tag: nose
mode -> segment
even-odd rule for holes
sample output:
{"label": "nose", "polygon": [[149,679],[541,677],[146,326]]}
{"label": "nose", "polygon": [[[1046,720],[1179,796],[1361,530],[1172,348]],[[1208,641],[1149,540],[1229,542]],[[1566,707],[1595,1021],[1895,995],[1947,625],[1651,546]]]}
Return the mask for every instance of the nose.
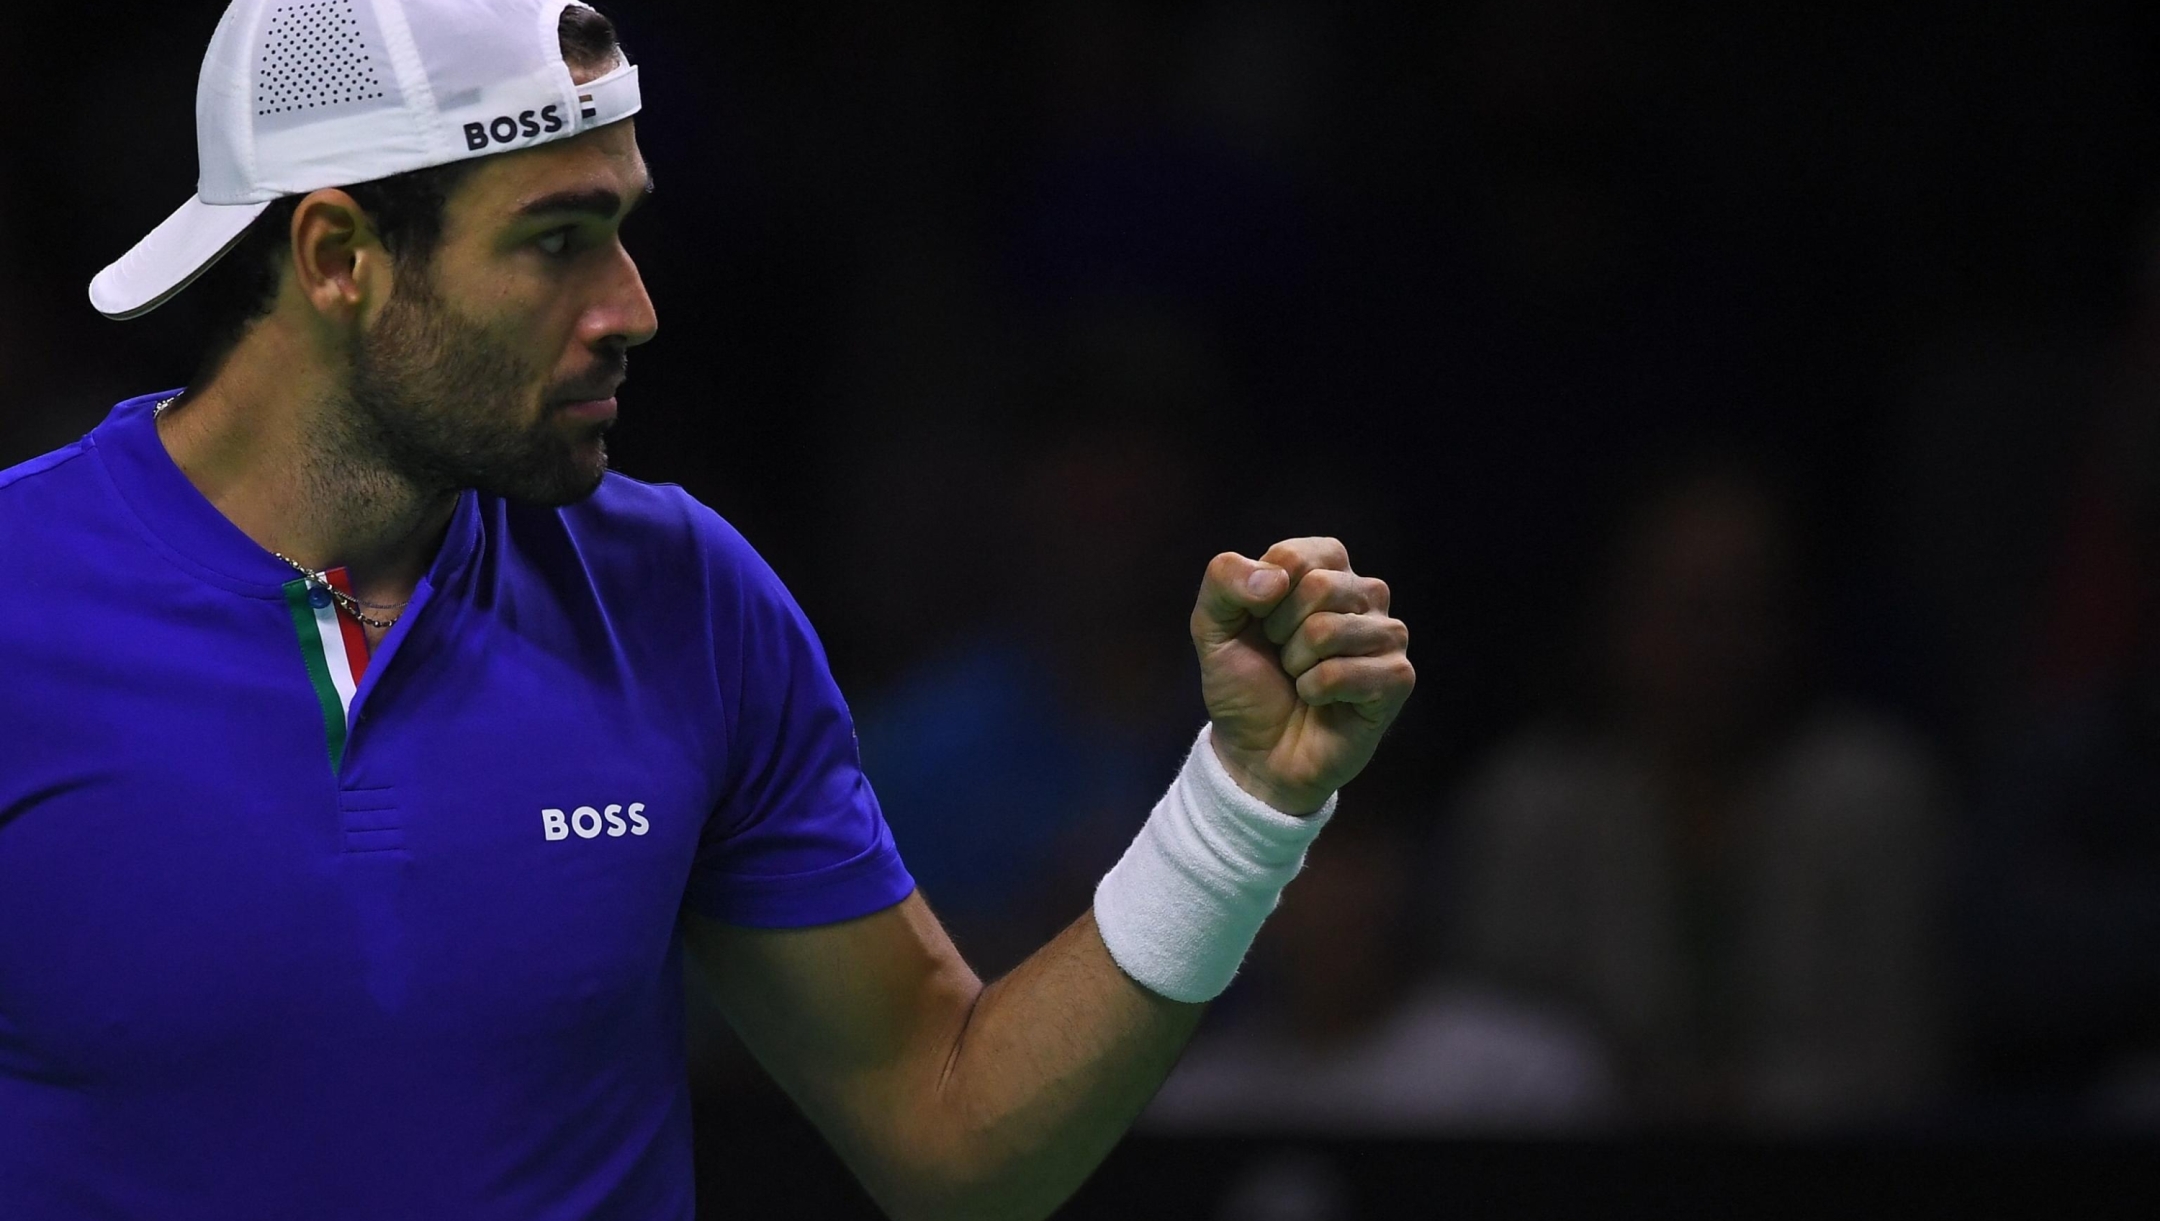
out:
{"label": "nose", "polygon": [[618,243],[614,251],[615,257],[599,300],[594,307],[587,310],[580,327],[581,337],[589,347],[629,348],[648,342],[658,332],[656,311],[633,259]]}

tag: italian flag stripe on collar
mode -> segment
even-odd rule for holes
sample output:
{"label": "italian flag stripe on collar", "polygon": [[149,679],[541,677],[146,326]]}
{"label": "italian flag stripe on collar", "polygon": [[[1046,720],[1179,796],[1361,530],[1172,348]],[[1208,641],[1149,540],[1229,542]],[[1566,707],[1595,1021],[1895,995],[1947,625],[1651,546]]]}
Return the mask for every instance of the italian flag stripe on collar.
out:
{"label": "italian flag stripe on collar", "polygon": [[[303,577],[287,582],[282,589],[298,637],[305,665],[321,706],[332,769],[341,769],[351,705],[370,656],[362,626],[341,611],[336,602],[321,586]],[[350,593],[348,574],[340,567],[323,574],[339,591]]]}

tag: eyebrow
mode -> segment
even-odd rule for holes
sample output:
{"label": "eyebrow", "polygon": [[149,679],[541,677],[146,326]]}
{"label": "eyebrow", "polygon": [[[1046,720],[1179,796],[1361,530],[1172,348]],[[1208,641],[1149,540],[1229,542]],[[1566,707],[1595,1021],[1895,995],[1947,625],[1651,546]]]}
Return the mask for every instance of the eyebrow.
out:
{"label": "eyebrow", "polygon": [[621,196],[606,188],[595,188],[563,191],[541,197],[520,207],[516,212],[519,217],[566,213],[589,215],[604,219],[614,219],[620,210],[625,217],[655,192],[655,181],[648,175],[641,190],[631,197],[626,208]]}

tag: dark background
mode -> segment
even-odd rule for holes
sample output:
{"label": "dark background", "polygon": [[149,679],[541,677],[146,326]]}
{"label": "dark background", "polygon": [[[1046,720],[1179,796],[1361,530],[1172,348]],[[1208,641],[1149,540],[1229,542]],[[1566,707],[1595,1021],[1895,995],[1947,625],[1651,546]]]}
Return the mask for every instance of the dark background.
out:
{"label": "dark background", "polygon": [[[1765,1148],[1813,1149],[1836,1165],[1913,1140],[2085,1141],[2120,1170],[2160,1127],[2160,845],[2147,703],[2148,426],[2155,404],[2154,236],[2160,235],[2160,10],[2133,4],[1724,5],[1571,0],[1484,3],[701,4],[627,0],[609,7],[644,75],[639,134],[660,192],[625,232],[663,319],[659,340],[636,353],[613,449],[618,470],[683,485],[743,529],[798,594],[865,720],[906,720],[921,679],[990,640],[1042,656],[997,680],[1155,744],[1115,753],[1157,790],[1200,713],[1182,643],[1184,608],[1207,556],[1300,533],[1338,534],[1415,629],[1421,688],[1370,775],[1353,788],[1425,861],[1478,762],[1565,699],[1616,526],[1666,472],[1709,454],[1756,471],[1789,511],[1809,640],[1806,685],[1899,724],[1942,776],[1940,1021],[1930,1090],[1892,1115],[1769,1134],[1717,1106],[1499,1143],[1316,1144],[1322,1179],[1379,1158],[1446,1199],[1440,1179],[1535,1212],[1505,1174],[1646,1175],[1624,1150],[1698,1141],[1665,1189],[1733,1192],[1715,1166],[1779,1167]],[[0,467],[70,441],[121,398],[186,381],[201,334],[187,300],[123,326],[90,310],[87,281],[187,196],[194,174],[192,83],[219,4],[22,9],[0,29],[0,69],[14,96],[0,139]],[[764,1183],[830,1185],[830,1215],[854,1215],[838,1170],[706,1016],[697,1057],[710,1211],[768,1216]],[[1075,1211],[1130,1211],[1138,1183],[1187,1201],[1161,1215],[1389,1215],[1367,1198],[1324,1212],[1234,1212],[1223,1183],[1280,1145],[1151,1135],[1126,1147]],[[985,970],[998,970],[1057,921],[991,897],[954,927]],[[1145,797],[1060,858],[1092,878],[1145,811]],[[931,893],[943,845],[889,799],[901,845]],[[1041,765],[1088,771],[1095,742],[1078,729]],[[1419,903],[1446,907],[1447,869],[1421,874]],[[1449,965],[1422,934],[1406,952],[1424,971]],[[2058,845],[2066,808],[2099,831]],[[1085,888],[1049,887],[1069,919]]]}

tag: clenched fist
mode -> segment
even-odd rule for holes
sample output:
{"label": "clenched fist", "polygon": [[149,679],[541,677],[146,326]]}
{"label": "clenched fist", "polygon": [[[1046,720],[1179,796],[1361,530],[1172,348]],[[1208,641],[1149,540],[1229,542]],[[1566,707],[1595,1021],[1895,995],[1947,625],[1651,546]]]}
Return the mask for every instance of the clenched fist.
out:
{"label": "clenched fist", "polygon": [[1353,572],[1344,545],[1331,538],[1302,538],[1277,543],[1256,561],[1227,551],[1209,564],[1191,620],[1215,751],[1241,788],[1285,813],[1308,814],[1362,770],[1415,684],[1415,672],[1407,658],[1408,627],[1390,615],[1387,584]]}

